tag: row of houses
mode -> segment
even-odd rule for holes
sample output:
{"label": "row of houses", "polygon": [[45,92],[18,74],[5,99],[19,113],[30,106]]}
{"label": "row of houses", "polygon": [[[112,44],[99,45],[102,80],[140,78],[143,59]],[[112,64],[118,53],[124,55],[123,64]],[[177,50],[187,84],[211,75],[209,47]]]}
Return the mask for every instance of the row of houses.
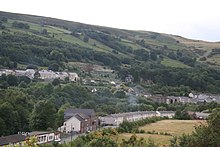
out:
{"label": "row of houses", "polygon": [[156,117],[154,116],[160,117],[164,117],[173,118],[175,114],[175,111],[140,111],[136,112],[130,112],[124,113],[112,114],[104,117],[100,117],[99,119],[100,121],[100,125],[105,126],[109,125],[113,126],[117,126],[121,124],[123,121],[127,121],[131,122],[140,120],[151,117]]}
{"label": "row of houses", "polygon": [[54,142],[59,142],[61,141],[61,137],[59,132],[48,132],[37,131],[33,132],[28,132],[24,133],[20,132],[17,134],[1,137],[0,138],[0,146],[8,146],[6,145],[13,146],[23,146],[30,143],[30,139],[33,137],[35,137],[37,140],[36,144],[37,143],[39,145]]}
{"label": "row of houses", "polygon": [[43,80],[49,80],[58,79],[65,80],[66,77],[67,79],[68,77],[69,81],[73,81],[75,82],[79,80],[79,77],[77,73],[69,72],[54,72],[50,70],[41,70],[37,71],[33,69],[19,70],[2,69],[0,71],[0,76],[5,75],[9,75],[22,76],[26,76],[31,79],[35,78],[36,77]]}
{"label": "row of houses", "polygon": [[155,95],[144,95],[146,98],[154,102],[159,103],[173,104],[174,103],[180,103],[187,104],[185,103],[202,104],[206,103],[215,102],[220,103],[220,95],[206,94],[194,94],[190,93],[188,97],[184,96],[171,96]]}

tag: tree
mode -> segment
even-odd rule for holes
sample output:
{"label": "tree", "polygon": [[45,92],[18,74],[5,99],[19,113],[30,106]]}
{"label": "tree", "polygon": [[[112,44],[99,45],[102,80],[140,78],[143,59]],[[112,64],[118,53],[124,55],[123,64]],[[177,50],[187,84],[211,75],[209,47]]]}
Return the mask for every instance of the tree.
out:
{"label": "tree", "polygon": [[32,130],[47,130],[49,128],[54,128],[55,124],[55,121],[56,111],[53,104],[49,101],[47,100],[44,100],[40,101],[36,104],[35,105],[30,118],[30,123]]}
{"label": "tree", "polygon": [[89,37],[87,36],[86,35],[83,39],[84,42],[89,42]]}
{"label": "tree", "polygon": [[2,125],[0,130],[2,130],[2,132],[1,133],[5,135],[13,134],[17,131],[16,126],[17,125],[16,122],[16,118],[13,111],[13,106],[8,102],[6,102],[0,105],[0,115],[1,119],[0,121],[2,122],[0,122]]}
{"label": "tree", "polygon": [[7,81],[10,86],[17,86],[18,84],[18,78],[16,76],[12,75],[8,75],[7,77]]}
{"label": "tree", "polygon": [[144,104],[140,104],[139,106],[139,110],[142,111],[153,111],[154,109],[155,108],[151,105]]}
{"label": "tree", "polygon": [[60,80],[56,78],[56,80],[55,78],[52,83],[55,87],[56,86],[60,84]]}
{"label": "tree", "polygon": [[2,22],[7,23],[8,21],[9,20],[5,17],[2,17],[1,20]]}
{"label": "tree", "polygon": [[[202,124],[202,125],[196,127],[195,131],[191,134],[193,135],[186,135],[184,134],[178,138],[178,147],[192,147],[197,146],[201,147],[214,146],[219,146],[220,142],[220,137],[219,139],[220,133],[220,108],[216,108],[218,109],[214,109],[212,113],[209,117],[207,123],[207,125]],[[173,144],[173,140],[171,143]]]}
{"label": "tree", "polygon": [[157,111],[166,111],[167,110],[166,107],[162,106],[161,106],[157,108]]}
{"label": "tree", "polygon": [[4,120],[0,117],[0,136],[2,136],[7,135],[5,133],[7,130],[6,125]]}
{"label": "tree", "polygon": [[48,69],[56,72],[57,71],[59,71],[59,65],[56,63],[51,64],[48,68]]}

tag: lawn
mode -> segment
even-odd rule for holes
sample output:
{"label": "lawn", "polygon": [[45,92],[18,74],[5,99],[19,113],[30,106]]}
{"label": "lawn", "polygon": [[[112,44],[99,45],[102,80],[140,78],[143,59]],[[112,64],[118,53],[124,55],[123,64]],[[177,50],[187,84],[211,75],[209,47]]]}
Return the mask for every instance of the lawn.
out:
{"label": "lawn", "polygon": [[[145,130],[145,132],[150,131],[152,132],[154,130],[155,132],[159,132],[168,133],[172,135],[172,136],[165,135],[151,134],[144,133],[142,134],[136,134],[138,138],[141,137],[146,138],[144,139],[151,138],[155,141],[156,145],[157,144],[160,146],[168,146],[173,135],[174,136],[179,136],[184,133],[186,134],[190,134],[195,130],[195,126],[197,126],[201,124],[202,123],[204,124],[205,122],[204,121],[192,120],[163,120],[158,122],[150,124],[149,124],[139,128],[140,129]],[[130,133],[123,133],[119,135],[119,141],[121,141],[123,139],[129,139],[132,134]]]}

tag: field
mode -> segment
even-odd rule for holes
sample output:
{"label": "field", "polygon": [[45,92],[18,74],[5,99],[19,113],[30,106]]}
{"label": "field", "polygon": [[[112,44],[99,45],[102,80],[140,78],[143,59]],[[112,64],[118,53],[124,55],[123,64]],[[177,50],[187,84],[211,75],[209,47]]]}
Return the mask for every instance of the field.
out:
{"label": "field", "polygon": [[[145,130],[145,132],[150,131],[160,132],[167,133],[171,134],[172,136],[165,135],[151,134],[144,133],[142,134],[136,134],[140,139],[140,137],[147,138],[152,138],[155,142],[157,144],[160,146],[168,146],[169,142],[173,135],[174,136],[179,136],[184,133],[187,134],[191,134],[193,130],[194,132],[195,127],[203,123],[203,124],[205,123],[204,121],[192,120],[165,120],[150,124],[149,124],[139,128],[140,129]],[[127,139],[133,134],[129,133],[122,133],[124,134],[120,134],[119,140],[126,139]]]}

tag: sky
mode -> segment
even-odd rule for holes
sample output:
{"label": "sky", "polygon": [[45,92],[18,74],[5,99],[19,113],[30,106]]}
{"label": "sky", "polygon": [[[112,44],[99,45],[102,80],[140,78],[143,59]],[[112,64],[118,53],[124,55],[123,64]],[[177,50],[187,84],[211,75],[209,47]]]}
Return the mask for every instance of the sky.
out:
{"label": "sky", "polygon": [[220,0],[0,0],[0,11],[37,15],[50,17],[68,20],[78,22],[96,25],[133,30],[141,30],[150,31],[169,34],[178,35],[188,38],[215,42],[216,41],[220,41]]}

